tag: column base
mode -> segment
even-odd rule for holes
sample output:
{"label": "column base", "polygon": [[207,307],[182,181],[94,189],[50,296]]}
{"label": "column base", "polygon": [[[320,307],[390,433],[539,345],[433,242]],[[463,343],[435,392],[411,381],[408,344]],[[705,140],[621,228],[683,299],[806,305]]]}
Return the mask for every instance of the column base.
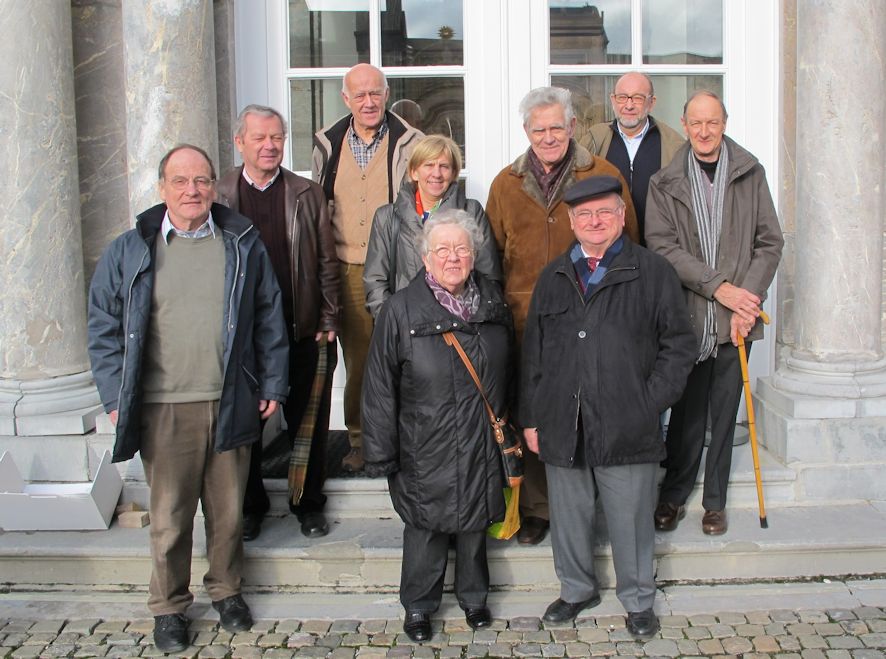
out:
{"label": "column base", "polygon": [[797,472],[797,500],[820,501],[886,500],[886,481],[882,478],[886,465],[886,361],[826,363],[814,362],[789,354],[773,376],[758,379],[755,397],[755,408],[760,442],[775,456]]}
{"label": "column base", "polygon": [[0,380],[0,435],[34,436],[51,435],[80,435],[95,430],[96,418],[102,411],[100,400],[90,370],[77,374],[47,379],[25,381],[4,379]]}

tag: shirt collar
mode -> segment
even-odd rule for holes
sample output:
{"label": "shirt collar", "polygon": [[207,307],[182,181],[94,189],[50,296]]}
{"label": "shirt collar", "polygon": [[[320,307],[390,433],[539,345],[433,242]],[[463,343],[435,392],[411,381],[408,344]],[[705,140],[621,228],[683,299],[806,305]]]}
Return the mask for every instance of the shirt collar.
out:
{"label": "shirt collar", "polygon": [[270,187],[274,183],[281,172],[281,168],[279,166],[273,176],[265,185],[261,186],[256,183],[249,175],[245,167],[243,167],[242,174],[243,177],[250,186],[260,191],[264,191]]}
{"label": "shirt collar", "polygon": [[629,136],[624,133],[619,123],[616,120],[616,125],[619,133],[623,140],[628,141],[635,141],[639,142],[643,139],[649,130],[651,124],[650,123],[648,116],[647,116],[645,125],[640,132],[633,136]]}
{"label": "shirt collar", "polygon": [[388,127],[387,114],[385,113],[382,121],[369,144],[366,144],[356,132],[354,128],[354,119],[352,115],[349,123],[348,136],[352,139],[356,139],[367,148],[372,146],[382,140],[388,131]]}
{"label": "shirt collar", "polygon": [[205,222],[199,227],[193,231],[186,231],[176,228],[169,219],[168,209],[164,216],[160,231],[164,241],[168,246],[168,237],[170,232],[174,232],[179,237],[195,239],[196,238],[202,238],[210,235],[215,239],[216,233],[216,227],[210,212]]}

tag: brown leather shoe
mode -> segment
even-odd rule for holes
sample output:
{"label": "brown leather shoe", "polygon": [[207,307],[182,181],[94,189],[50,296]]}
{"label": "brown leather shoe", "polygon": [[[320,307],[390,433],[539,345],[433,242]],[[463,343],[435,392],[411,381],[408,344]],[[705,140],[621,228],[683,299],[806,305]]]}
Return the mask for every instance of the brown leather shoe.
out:
{"label": "brown leather shoe", "polygon": [[710,535],[722,535],[727,531],[728,527],[726,509],[717,511],[706,510],[702,519],[702,529],[705,534]]}
{"label": "brown leather shoe", "polygon": [[660,531],[672,531],[676,529],[680,520],[684,518],[686,513],[684,505],[677,505],[667,502],[660,502],[657,507],[654,514],[655,528]]}
{"label": "brown leather shoe", "polygon": [[518,540],[519,544],[525,544],[534,545],[538,544],[544,539],[549,527],[549,521],[541,518],[528,516],[521,520],[521,525],[518,534]]}
{"label": "brown leather shoe", "polygon": [[352,447],[342,460],[341,466],[344,471],[353,473],[363,470],[364,466],[364,461],[362,447]]}

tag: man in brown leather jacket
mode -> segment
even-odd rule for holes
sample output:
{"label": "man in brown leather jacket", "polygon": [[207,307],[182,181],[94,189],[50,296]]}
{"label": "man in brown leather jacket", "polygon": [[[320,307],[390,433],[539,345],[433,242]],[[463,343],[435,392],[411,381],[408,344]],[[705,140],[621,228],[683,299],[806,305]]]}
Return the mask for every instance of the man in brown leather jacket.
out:
{"label": "man in brown leather jacket", "polygon": [[[328,526],[323,511],[326,499],[322,492],[324,481],[332,379],[337,357],[335,340],[340,314],[338,261],[325,196],[320,186],[281,167],[286,136],[286,122],[276,109],[250,104],[239,115],[233,140],[245,164],[226,173],[218,184],[219,197],[232,208],[251,219],[266,246],[283,295],[283,308],[289,331],[290,348],[289,369],[291,390],[284,412],[290,439],[294,440],[299,430],[311,429],[310,449],[301,497],[297,504],[290,503],[290,508],[299,518],[302,533],[308,537],[326,536]],[[243,540],[252,540],[260,534],[262,518],[270,508],[261,476],[262,446],[260,441],[254,444],[244,503]],[[322,350],[326,367],[317,369]],[[315,377],[320,378],[321,387],[314,387]]]}

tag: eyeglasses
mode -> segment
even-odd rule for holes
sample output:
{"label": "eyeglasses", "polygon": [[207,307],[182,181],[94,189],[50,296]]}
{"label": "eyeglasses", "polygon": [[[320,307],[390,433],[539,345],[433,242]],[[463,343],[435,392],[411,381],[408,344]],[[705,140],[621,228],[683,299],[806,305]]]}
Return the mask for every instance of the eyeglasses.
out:
{"label": "eyeglasses", "polygon": [[625,104],[628,100],[632,100],[634,104],[640,105],[646,102],[652,95],[640,94],[635,94],[631,95],[625,94],[611,94],[611,97],[619,104]]}
{"label": "eyeglasses", "polygon": [[608,208],[604,208],[595,211],[586,209],[574,212],[574,218],[582,222],[588,222],[595,216],[602,221],[608,221],[613,219],[616,215],[618,209]]}
{"label": "eyeglasses", "polygon": [[473,254],[473,250],[467,246],[463,245],[460,245],[453,248],[446,246],[440,246],[429,250],[429,253],[435,254],[439,259],[444,260],[448,259],[453,253],[459,258],[467,258]]}
{"label": "eyeglasses", "polygon": [[190,179],[186,177],[176,176],[168,180],[169,183],[174,190],[181,191],[185,190],[189,185],[192,182],[199,191],[206,191],[213,185],[214,179],[200,176]]}

